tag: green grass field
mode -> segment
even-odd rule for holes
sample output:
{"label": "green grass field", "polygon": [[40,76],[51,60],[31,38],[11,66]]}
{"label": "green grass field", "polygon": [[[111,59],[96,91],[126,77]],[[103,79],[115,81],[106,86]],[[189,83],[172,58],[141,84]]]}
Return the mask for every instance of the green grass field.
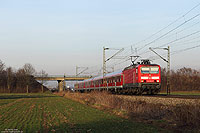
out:
{"label": "green grass field", "polygon": [[157,132],[157,129],[154,127],[140,123],[135,123],[119,117],[90,107],[86,105],[81,104],[68,99],[50,94],[0,94],[0,131],[12,130],[16,130],[26,132],[87,132],[115,132],[113,133],[120,132]]}

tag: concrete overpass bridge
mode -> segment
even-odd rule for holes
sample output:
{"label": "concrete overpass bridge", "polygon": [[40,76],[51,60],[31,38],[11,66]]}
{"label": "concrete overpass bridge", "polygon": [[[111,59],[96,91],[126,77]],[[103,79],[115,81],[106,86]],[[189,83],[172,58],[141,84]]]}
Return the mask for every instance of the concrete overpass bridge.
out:
{"label": "concrete overpass bridge", "polygon": [[61,75],[50,75],[46,76],[40,75],[36,75],[34,76],[36,80],[43,81],[57,81],[58,83],[58,87],[59,91],[63,91],[64,90],[64,86],[66,86],[65,80],[66,81],[82,81],[86,79],[92,78],[92,76],[77,76],[69,75],[67,76],[63,75],[65,76]]}

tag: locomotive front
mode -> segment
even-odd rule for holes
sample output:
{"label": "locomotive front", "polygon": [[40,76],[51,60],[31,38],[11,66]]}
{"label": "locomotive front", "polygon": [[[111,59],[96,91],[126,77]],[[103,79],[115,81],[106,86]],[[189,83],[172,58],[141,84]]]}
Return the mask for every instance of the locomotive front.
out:
{"label": "locomotive front", "polygon": [[140,63],[134,64],[124,69],[123,74],[124,80],[123,84],[123,88],[134,94],[141,94],[145,92],[148,94],[156,94],[160,91],[161,87],[161,69],[159,65],[155,64],[151,64],[149,60],[142,60],[142,62]]}
{"label": "locomotive front", "polygon": [[161,69],[159,65],[152,65],[148,64],[150,65],[139,65],[137,69],[138,69],[138,84],[140,88],[143,92],[147,92],[149,94],[155,94],[159,92],[161,87],[161,71],[160,71]]}

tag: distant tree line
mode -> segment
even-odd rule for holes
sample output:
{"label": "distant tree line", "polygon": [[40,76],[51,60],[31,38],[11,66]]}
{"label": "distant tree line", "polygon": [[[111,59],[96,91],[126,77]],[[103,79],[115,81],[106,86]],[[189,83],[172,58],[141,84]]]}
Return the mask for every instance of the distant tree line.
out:
{"label": "distant tree line", "polygon": [[[11,67],[6,67],[4,63],[0,60],[0,93],[28,93],[43,92],[49,90],[44,86],[45,82],[43,79],[40,83],[36,81],[33,75],[37,73],[36,72],[34,68],[31,64],[27,63],[21,68],[17,70]],[[196,69],[186,68],[185,67],[174,71],[176,70],[171,70],[170,79],[171,91],[200,91],[200,71],[194,70]],[[166,91],[167,81],[167,73],[166,69],[162,69],[161,74],[162,91]],[[45,78],[48,74],[43,70],[39,73],[40,76]]]}
{"label": "distant tree line", "polygon": [[[47,88],[43,86],[43,83],[45,82],[40,83],[35,80],[34,76],[33,76],[36,72],[34,68],[31,64],[28,63],[23,66],[23,67],[16,70],[14,68],[10,67],[6,67],[4,63],[0,60],[0,92],[3,93],[28,93],[43,92],[48,90]],[[43,71],[42,72],[43,74],[47,74]]]}
{"label": "distant tree line", "polygon": [[[184,68],[179,69],[175,71],[173,70],[171,70],[170,79],[170,85],[171,91],[200,91],[200,71],[194,70],[196,69],[188,68],[184,67]],[[162,69],[161,75],[162,79],[162,91],[166,91],[167,85],[167,73],[166,69]]]}

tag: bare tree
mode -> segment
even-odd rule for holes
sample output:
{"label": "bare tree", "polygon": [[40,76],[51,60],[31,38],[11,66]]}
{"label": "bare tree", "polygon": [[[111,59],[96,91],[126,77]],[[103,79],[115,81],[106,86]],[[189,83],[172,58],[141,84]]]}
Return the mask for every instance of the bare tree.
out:
{"label": "bare tree", "polygon": [[31,83],[33,76],[35,73],[36,72],[34,68],[31,64],[27,63],[23,66],[23,69],[25,73],[25,79],[26,85],[27,93],[29,93],[29,87]]}
{"label": "bare tree", "polygon": [[26,63],[23,67],[23,68],[25,72],[25,74],[32,76],[34,75],[36,71],[35,72],[35,68],[29,63]]}
{"label": "bare tree", "polygon": [[0,91],[3,91],[5,88],[4,89],[5,86],[4,87],[5,81],[5,74],[4,70],[5,66],[3,62],[0,60],[0,88],[3,89],[3,90]]}
{"label": "bare tree", "polygon": [[41,83],[42,94],[44,91],[44,85],[45,85],[47,81],[44,79],[49,75],[43,70],[42,69],[39,73],[41,80],[40,84]]}
{"label": "bare tree", "polygon": [[[13,92],[11,93],[18,92],[22,92],[20,93],[28,92],[26,93],[35,92],[41,92],[41,84],[40,84],[36,81],[34,77],[35,71],[35,70],[31,64],[26,64],[21,68],[17,70],[11,67],[6,68],[3,62],[0,59],[0,93],[5,92],[3,93]],[[46,74],[43,70],[42,73],[42,77],[45,77]],[[42,79],[42,85],[46,84],[45,83],[44,79],[43,81]],[[34,90],[30,90],[30,89],[34,88]],[[44,91],[44,88],[42,88],[42,91]]]}
{"label": "bare tree", "polygon": [[0,60],[0,73],[2,73],[4,69],[5,66],[3,62]]}
{"label": "bare tree", "polygon": [[26,88],[26,79],[25,72],[23,68],[21,68],[17,70],[16,75],[17,83],[17,87],[15,88],[20,89],[18,90],[24,92],[24,89],[23,91],[21,90]]}

